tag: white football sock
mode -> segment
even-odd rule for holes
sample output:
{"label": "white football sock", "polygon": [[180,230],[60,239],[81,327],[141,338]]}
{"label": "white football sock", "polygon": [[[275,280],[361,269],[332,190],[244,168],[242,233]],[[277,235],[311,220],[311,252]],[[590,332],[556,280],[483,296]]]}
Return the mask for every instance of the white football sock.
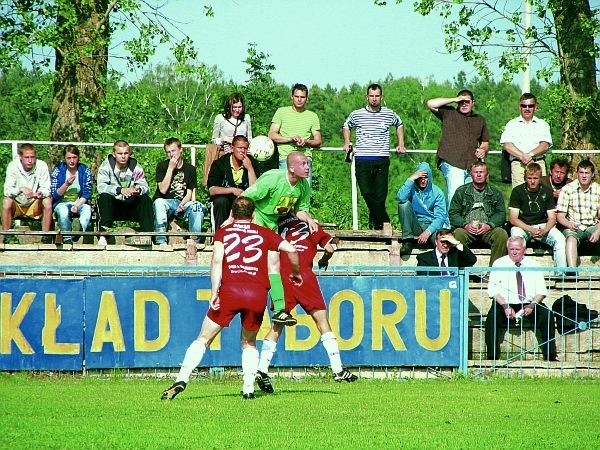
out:
{"label": "white football sock", "polygon": [[184,359],[177,377],[175,382],[183,381],[187,383],[193,371],[200,363],[204,355],[206,350],[206,346],[202,342],[198,340],[194,340],[190,345],[187,350]]}
{"label": "white football sock", "polygon": [[273,341],[269,340],[263,340],[263,342],[260,354],[260,360],[258,366],[258,370],[264,373],[268,373],[269,367],[274,354],[276,351],[276,347],[277,343]]}
{"label": "white football sock", "polygon": [[333,373],[337,373],[342,372],[343,368],[339,351],[337,340],[333,332],[325,332],[321,337],[321,341],[328,355]]}
{"label": "white football sock", "polygon": [[248,346],[242,350],[242,360],[243,382],[243,393],[245,394],[254,392],[254,383],[256,375],[258,365],[259,357],[259,353],[256,347]]}

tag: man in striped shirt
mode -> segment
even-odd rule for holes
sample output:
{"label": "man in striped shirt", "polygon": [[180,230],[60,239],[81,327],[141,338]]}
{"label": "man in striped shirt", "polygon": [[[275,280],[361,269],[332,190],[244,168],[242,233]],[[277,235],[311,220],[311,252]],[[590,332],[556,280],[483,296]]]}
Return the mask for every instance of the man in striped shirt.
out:
{"label": "man in striped shirt", "polygon": [[397,153],[405,153],[404,140],[404,130],[402,121],[396,113],[388,108],[381,106],[383,95],[381,86],[377,84],[371,84],[367,90],[367,105],[363,108],[353,111],[348,117],[343,126],[344,150],[348,153],[350,148],[351,130],[354,129],[356,137],[355,162],[357,184],[369,210],[369,222],[372,229],[379,230],[383,229],[384,223],[389,223],[390,219],[386,209],[386,200],[388,191],[390,139],[389,128],[395,127],[398,144],[395,149]]}

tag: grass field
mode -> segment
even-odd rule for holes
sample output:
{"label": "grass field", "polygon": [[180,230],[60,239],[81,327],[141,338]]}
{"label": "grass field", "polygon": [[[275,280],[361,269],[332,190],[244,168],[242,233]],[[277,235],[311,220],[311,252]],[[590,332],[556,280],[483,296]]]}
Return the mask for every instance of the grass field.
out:
{"label": "grass field", "polygon": [[309,378],[303,380],[275,379],[276,393],[245,401],[240,396],[241,381],[235,377],[224,381],[193,380],[186,391],[172,401],[159,401],[162,390],[170,384],[170,380],[111,377],[59,377],[0,373],[0,449],[40,448],[199,448],[309,448],[314,449],[401,448],[562,448],[574,449],[597,448],[600,442],[600,381],[579,379],[399,380],[376,380],[362,379],[352,384],[337,384],[329,379]]}

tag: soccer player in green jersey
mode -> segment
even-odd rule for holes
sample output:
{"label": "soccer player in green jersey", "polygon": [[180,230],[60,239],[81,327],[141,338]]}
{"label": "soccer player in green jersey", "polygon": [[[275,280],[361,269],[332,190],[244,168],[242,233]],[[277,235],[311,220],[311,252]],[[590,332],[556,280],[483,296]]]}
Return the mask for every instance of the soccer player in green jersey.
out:
{"label": "soccer player in green jersey", "polygon": [[[311,170],[307,156],[301,152],[292,152],[287,157],[287,168],[270,170],[259,177],[255,183],[244,191],[244,196],[253,200],[255,204],[255,213],[254,222],[278,232],[278,219],[293,211],[298,218],[309,224],[309,229],[313,232],[317,230],[317,225],[309,213],[311,189],[307,179]],[[279,268],[279,255],[275,252],[269,252],[269,277],[271,284],[270,294],[276,311],[272,321],[290,326],[296,324],[296,320],[285,309],[283,290]]]}

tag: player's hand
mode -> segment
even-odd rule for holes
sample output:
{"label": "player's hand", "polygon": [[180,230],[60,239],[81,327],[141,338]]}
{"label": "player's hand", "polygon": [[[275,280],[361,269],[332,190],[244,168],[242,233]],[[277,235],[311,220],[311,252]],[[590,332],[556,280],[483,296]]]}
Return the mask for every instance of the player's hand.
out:
{"label": "player's hand", "polygon": [[312,233],[314,233],[318,231],[318,225],[314,219],[310,218],[307,222],[309,226],[309,231]]}
{"label": "player's hand", "polygon": [[318,266],[320,270],[324,270],[326,271],[328,267],[329,260],[323,257],[318,261]]}
{"label": "player's hand", "polygon": [[218,295],[212,298],[211,299],[209,303],[210,307],[210,308],[216,311],[217,310],[220,308],[220,298]]}
{"label": "player's hand", "polygon": [[292,274],[289,275],[289,279],[293,284],[297,286],[301,286],[303,282],[303,280],[300,274],[296,274],[298,275],[292,273]]}

